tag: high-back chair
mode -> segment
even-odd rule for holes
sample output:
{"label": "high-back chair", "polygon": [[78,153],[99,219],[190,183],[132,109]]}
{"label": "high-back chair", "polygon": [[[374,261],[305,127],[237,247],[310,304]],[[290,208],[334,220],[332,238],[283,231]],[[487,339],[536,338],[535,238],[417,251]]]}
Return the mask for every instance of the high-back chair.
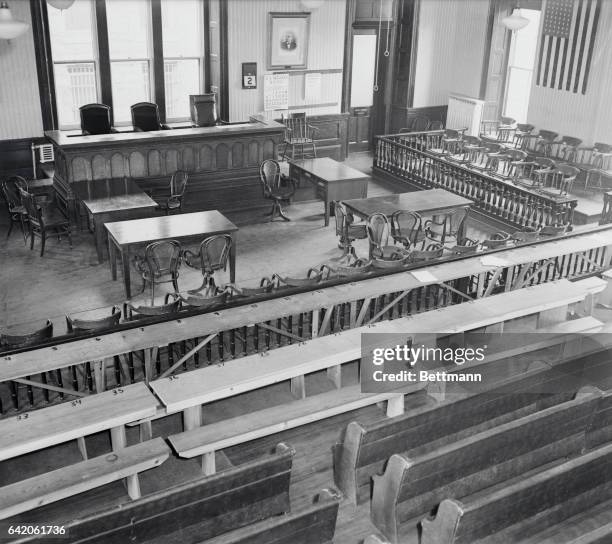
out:
{"label": "high-back chair", "polygon": [[388,244],[391,233],[391,227],[387,216],[381,213],[374,213],[367,219],[367,230],[370,249],[369,254],[370,259],[374,258],[379,259],[389,259],[399,251],[398,246]]}
{"label": "high-back chair", "polygon": [[7,234],[8,239],[16,222],[20,225],[25,242],[27,239],[26,226],[28,219],[27,212],[21,200],[20,191],[20,176],[15,176],[1,182],[0,186],[7,210],[10,222]]}
{"label": "high-back chair", "polygon": [[425,236],[422,230],[422,218],[418,213],[404,210],[398,210],[391,215],[391,233],[393,238],[396,243],[401,243],[407,250]]}
{"label": "high-back chair", "polygon": [[350,255],[356,257],[355,250],[351,243],[357,239],[363,239],[367,238],[367,230],[365,224],[353,224],[353,220],[352,215],[347,214],[346,210],[343,204],[338,201],[334,201],[334,208],[336,228],[336,234],[339,238],[339,245],[343,250],[343,257]]}
{"label": "high-back chair", "polygon": [[160,119],[159,108],[157,104],[149,102],[141,102],[130,106],[131,114],[132,124],[135,131],[156,131],[170,129],[167,125],[161,123]]}
{"label": "high-back chair", "polygon": [[43,257],[48,233],[55,234],[60,241],[62,235],[66,235],[69,241],[70,248],[72,249],[72,242],[70,226],[70,221],[58,207],[54,205],[50,205],[43,208],[36,202],[34,195],[20,188],[21,199],[25,208],[28,218],[30,242],[30,249],[33,249],[35,236],[41,238],[41,247],[40,256]]}
{"label": "high-back chair", "polygon": [[104,104],[92,103],[80,107],[81,130],[84,135],[109,134],[115,131],[111,124],[111,110],[110,106]]}
{"label": "high-back chair", "polygon": [[289,203],[291,198],[294,194],[296,189],[294,182],[288,179],[289,186],[283,186],[281,175],[279,162],[273,159],[265,159],[260,166],[260,181],[264,198],[272,201],[272,210],[266,215],[270,216],[270,221],[273,221],[277,216],[286,221],[290,221],[290,219],[285,213],[282,206],[283,203]]}
{"label": "high-back chair", "polygon": [[317,128],[309,124],[305,112],[287,114],[287,117],[282,116],[282,122],[285,126],[284,146],[281,160],[285,160],[287,156],[287,147],[291,148],[291,159],[316,158],[316,147],[314,138]]}
{"label": "high-back chair", "polygon": [[208,127],[217,125],[221,122],[218,115],[216,103],[216,93],[205,93],[207,94],[193,95],[189,95],[191,119],[193,123],[196,127]]}
{"label": "high-back chair", "polygon": [[180,212],[182,208],[189,177],[188,173],[182,170],[177,170],[171,175],[169,182],[169,195],[167,190],[163,193],[155,191],[151,193],[152,198],[154,198],[157,203],[157,209],[161,210],[167,215]]}
{"label": "high-back chair", "polygon": [[136,256],[134,262],[136,268],[142,276],[143,282],[143,292],[148,282],[150,284],[151,294],[151,305],[155,305],[155,286],[164,283],[172,283],[175,292],[179,291],[178,284],[179,270],[182,252],[180,243],[175,240],[164,240],[149,244],[146,248],[144,256]]}
{"label": "high-back chair", "polygon": [[203,276],[203,282],[198,291],[204,290],[216,292],[216,284],[214,280],[214,273],[218,271],[226,270],[228,261],[232,247],[232,237],[226,234],[222,235],[214,235],[203,240],[200,244],[198,253],[194,253],[189,250],[183,250],[183,257],[185,264],[193,268],[200,270]]}

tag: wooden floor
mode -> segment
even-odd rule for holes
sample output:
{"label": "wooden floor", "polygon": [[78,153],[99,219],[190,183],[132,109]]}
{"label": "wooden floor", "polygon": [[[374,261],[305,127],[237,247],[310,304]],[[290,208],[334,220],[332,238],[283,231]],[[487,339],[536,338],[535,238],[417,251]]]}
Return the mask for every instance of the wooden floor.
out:
{"label": "wooden floor", "polygon": [[[10,238],[6,238],[7,226],[5,217],[0,215],[0,236],[0,329],[8,329],[18,334],[41,327],[46,319],[52,319],[56,335],[65,332],[65,315],[95,318],[109,315],[112,305],[121,305],[125,299],[120,272],[118,281],[112,281],[108,262],[99,265],[96,255],[93,235],[87,231],[77,231],[74,237],[74,246],[71,250],[66,240],[58,241],[54,238],[48,240],[44,258],[39,256],[37,240],[33,251],[26,247],[18,228],[14,228]],[[338,248],[333,218],[328,227],[323,226],[323,202],[293,203],[287,210],[293,221],[267,222],[263,212],[259,210],[226,214],[239,227],[237,249],[237,284],[245,286],[256,286],[262,277],[274,274],[303,277],[310,267],[317,267],[342,254]],[[406,191],[405,186],[384,181],[371,180],[368,187],[368,196],[377,196]],[[183,265],[180,271],[179,288],[183,290],[197,288],[201,283],[201,274]],[[496,229],[470,218],[467,235],[478,240]],[[371,170],[371,156],[367,153],[353,154],[347,163],[369,174]],[[367,257],[367,241],[362,240],[355,243],[358,255]],[[132,269],[132,288],[137,294],[142,281]],[[220,283],[229,281],[228,275],[221,274]],[[165,286],[161,285],[160,292],[163,296]]]}

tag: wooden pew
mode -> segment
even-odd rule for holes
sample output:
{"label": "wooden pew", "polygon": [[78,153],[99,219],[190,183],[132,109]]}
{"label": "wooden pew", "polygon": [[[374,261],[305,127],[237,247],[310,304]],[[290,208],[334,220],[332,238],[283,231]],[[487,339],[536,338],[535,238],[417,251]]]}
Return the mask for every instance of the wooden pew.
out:
{"label": "wooden pew", "polygon": [[[67,544],[78,543],[96,544],[139,543],[153,542],[168,544],[195,544],[243,527],[290,511],[289,486],[294,450],[281,442],[273,453],[213,475],[184,483],[153,493],[135,501],[105,510],[66,524],[67,536],[61,540]],[[45,539],[31,535],[15,542],[44,543]]]}
{"label": "wooden pew", "polygon": [[587,447],[591,448],[605,443],[612,442],[612,390],[605,392],[602,398],[597,411],[589,428],[587,434]]}
{"label": "wooden pew", "polygon": [[[422,520],[422,544],[435,544],[503,542],[542,542],[536,534],[570,517],[579,514],[588,515],[589,511],[612,498],[612,443],[580,456],[496,487],[463,500],[446,499],[440,504],[435,518]],[[563,542],[563,534],[559,534],[556,543]]]}
{"label": "wooden pew", "polygon": [[[359,385],[342,387],[340,365],[361,358],[361,333],[396,333],[416,335],[433,331],[451,333],[484,327],[527,315],[537,314],[539,319],[547,325],[566,318],[569,303],[584,300],[587,292],[579,286],[565,281],[558,284],[552,283],[501,294],[471,302],[347,331],[276,349],[265,354],[241,358],[229,364],[209,367],[151,382],[150,386],[166,408],[167,414],[183,410],[185,432],[168,438],[180,457],[202,456],[203,471],[207,474],[215,473],[214,451],[372,404],[387,400],[387,416],[395,416],[403,412],[404,394],[423,388],[428,384],[417,383],[389,392],[377,394],[363,394]],[[291,403],[270,408],[234,419],[202,427],[202,410],[200,405],[290,379],[291,389],[301,399]],[[338,390],[309,397],[305,396],[304,375],[325,369]],[[561,299],[558,291],[559,287],[567,290]]]}
{"label": "wooden pew", "polygon": [[157,438],[150,441],[140,443],[120,450],[71,465],[0,488],[0,519],[4,519],[101,486],[125,478],[134,476],[141,472],[160,465],[169,457],[170,449],[162,438]]}
{"label": "wooden pew", "polygon": [[587,386],[579,391],[574,400],[559,404],[467,437],[439,444],[436,449],[421,450],[415,454],[395,454],[390,458],[383,476],[374,476],[374,486],[371,510],[373,523],[391,542],[399,542],[401,531],[415,531],[418,517],[426,514],[447,497],[462,498],[515,477],[559,459],[580,455],[585,446],[586,432],[601,399],[602,391]]}
{"label": "wooden pew", "polygon": [[377,535],[370,535],[364,540],[363,544],[390,544],[388,541],[381,537]]}
{"label": "wooden pew", "polygon": [[333,541],[339,504],[340,496],[332,490],[325,489],[316,497],[313,505],[303,509],[256,523],[206,541],[207,544],[331,544]]}
{"label": "wooden pew", "polygon": [[[550,405],[569,400],[573,395],[571,377],[559,372],[537,369],[523,375],[521,379],[512,379],[487,392],[437,404],[430,398],[426,399],[423,406],[399,416],[366,425],[355,422],[349,423],[340,442],[334,446],[334,482],[351,503],[361,504],[371,497],[371,478],[382,471],[385,463],[392,455],[431,444],[433,449],[438,440],[458,438],[534,413]],[[557,395],[543,394],[552,390],[566,391]]]}

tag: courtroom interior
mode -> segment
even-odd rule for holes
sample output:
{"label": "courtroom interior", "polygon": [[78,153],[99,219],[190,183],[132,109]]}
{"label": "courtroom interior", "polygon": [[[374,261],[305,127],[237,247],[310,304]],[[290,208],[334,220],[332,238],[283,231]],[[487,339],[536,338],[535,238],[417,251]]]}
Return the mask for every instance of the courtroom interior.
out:
{"label": "courtroom interior", "polygon": [[[295,544],[612,543],[612,0],[1,0],[0,9],[0,541],[27,542],[182,544]],[[400,347],[413,359],[399,360]]]}

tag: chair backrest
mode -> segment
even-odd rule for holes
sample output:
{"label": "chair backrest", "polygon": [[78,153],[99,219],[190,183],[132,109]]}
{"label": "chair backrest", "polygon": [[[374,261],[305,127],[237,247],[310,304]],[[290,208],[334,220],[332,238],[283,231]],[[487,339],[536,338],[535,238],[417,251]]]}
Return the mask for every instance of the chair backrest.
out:
{"label": "chair backrest", "polygon": [[180,243],[175,240],[162,240],[164,241],[155,242],[148,245],[145,250],[145,262],[146,262],[152,277],[160,276],[166,274],[176,273],[180,265],[181,247]]}
{"label": "chair backrest", "polygon": [[200,251],[201,267],[203,271],[212,272],[220,270],[226,270],[228,260],[232,245],[232,237],[224,233],[224,235],[214,235],[203,240],[200,245]]}
{"label": "chair backrest", "polygon": [[579,169],[573,166],[566,164],[558,164],[556,173],[560,174],[565,178],[574,178],[580,173]]}
{"label": "chair backrest", "polygon": [[539,130],[539,134],[538,132],[539,137],[549,142],[551,142],[557,138],[558,134],[557,132],[546,130]]}
{"label": "chair backrest", "polygon": [[563,136],[562,139],[562,143],[566,145],[567,146],[573,147],[577,147],[582,143],[582,139],[574,137],[568,136]]}
{"label": "chair backrest", "polygon": [[188,181],[188,173],[182,170],[176,170],[172,175],[170,181],[170,189],[172,197],[180,197],[184,196],[184,195]]}
{"label": "chair backrest", "polygon": [[525,123],[518,123],[517,126],[517,130],[522,133],[527,134],[531,133],[534,130],[535,126],[531,124]]}
{"label": "chair backrest", "polygon": [[533,161],[540,169],[552,169],[556,168],[556,164],[554,160],[544,157],[537,157],[533,159]]}
{"label": "chair backrest", "polygon": [[131,106],[131,112],[132,124],[135,129],[142,131],[157,131],[162,129],[159,114],[159,108],[157,104],[148,102],[141,102]]}
{"label": "chair backrest", "polygon": [[612,153],[612,145],[600,142],[595,142],[593,146],[596,151],[600,153]]}
{"label": "chair backrest", "polygon": [[192,121],[196,126],[201,127],[215,126],[219,120],[216,105],[216,93],[206,93],[208,94],[194,95],[189,95],[191,117]]}
{"label": "chair backrest", "polygon": [[67,328],[68,332],[83,333],[107,329],[112,327],[118,325],[121,317],[121,310],[118,306],[113,306],[110,316],[99,319],[92,320],[78,319],[74,319],[67,315],[66,318]]}
{"label": "chair backrest", "polygon": [[275,159],[265,159],[260,166],[260,181],[261,181],[264,198],[267,198],[270,194],[272,190],[278,188],[280,185],[280,164]]}
{"label": "chair backrest", "polygon": [[[164,305],[146,306],[134,306],[129,302],[125,302],[123,311],[124,319],[131,321],[144,318],[151,317],[169,315],[178,312],[181,306],[181,300],[173,293],[168,293]],[[172,302],[168,302],[168,295],[174,296],[174,300]]]}
{"label": "chair backrest", "polygon": [[42,226],[43,226],[43,219],[40,206],[36,203],[34,195],[26,191],[21,188],[19,188],[22,203],[25,208],[29,220]]}
{"label": "chair backrest", "polygon": [[292,141],[290,140],[309,138],[310,136],[308,129],[307,117],[305,112],[288,113],[287,117],[282,116],[281,119],[287,130],[285,136],[287,140]]}
{"label": "chair backrest", "polygon": [[84,134],[107,134],[111,133],[111,119],[110,112],[111,108],[107,105],[103,104],[92,103],[80,107],[81,129]]}
{"label": "chair backrest", "polygon": [[30,346],[38,343],[53,336],[53,325],[51,321],[47,320],[46,325],[40,329],[24,335],[0,334],[0,348],[9,349],[13,349]]}
{"label": "chair backrest", "polygon": [[426,128],[429,130],[440,130],[444,128],[444,122],[440,120],[435,120],[430,122],[428,127]]}
{"label": "chair backrest", "polygon": [[514,125],[516,122],[517,121],[513,118],[505,116],[500,116],[500,123],[503,125]]}
{"label": "chair backrest", "polygon": [[510,149],[504,153],[506,154],[505,155],[508,160],[513,161],[525,161],[527,157],[527,153],[523,151],[514,149]]}
{"label": "chair backrest", "polygon": [[424,131],[430,128],[430,122],[428,117],[418,115],[411,119],[409,126],[411,130],[415,132]]}
{"label": "chair backrest", "polygon": [[338,201],[334,201],[335,224],[336,230],[336,236],[345,236],[347,225],[347,216],[346,211],[342,203]]}
{"label": "chair backrest", "polygon": [[400,237],[407,240],[412,244],[416,242],[417,238],[422,226],[422,218],[418,213],[404,210],[398,210],[391,215],[391,227],[393,236],[396,238]]}
{"label": "chair backrest", "polygon": [[20,193],[20,189],[27,190],[27,181],[20,176],[13,176],[3,181],[1,185],[3,196],[9,206],[9,210],[21,205],[22,205],[22,201]]}
{"label": "chair backrest", "polygon": [[367,227],[368,238],[370,242],[370,244],[377,248],[381,248],[389,244],[388,243],[390,234],[390,227],[388,217],[381,213],[374,213],[368,218]]}

